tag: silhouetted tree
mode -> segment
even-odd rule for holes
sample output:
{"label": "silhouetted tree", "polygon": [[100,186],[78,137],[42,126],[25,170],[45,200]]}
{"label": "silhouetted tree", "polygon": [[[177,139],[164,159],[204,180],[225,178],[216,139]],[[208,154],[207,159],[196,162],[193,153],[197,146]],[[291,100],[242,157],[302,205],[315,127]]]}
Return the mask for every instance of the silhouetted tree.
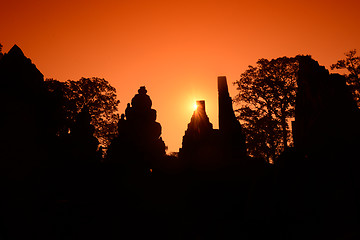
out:
{"label": "silhouetted tree", "polygon": [[116,99],[116,89],[112,86],[104,78],[91,77],[93,78],[82,78],[78,81],[69,80],[65,82],[60,82],[53,79],[47,79],[46,84],[49,90],[53,92],[61,92],[63,100],[64,112],[66,119],[65,125],[63,131],[67,131],[73,124],[77,115],[85,105],[88,107],[91,117],[91,123],[95,128],[95,134],[102,146],[107,146],[112,138],[117,134],[117,124],[119,117],[117,113],[117,107],[120,101]]}
{"label": "silhouetted tree", "polygon": [[262,157],[269,160],[272,159],[292,143],[288,122],[290,118],[294,117],[294,110],[296,90],[296,76],[298,69],[298,64],[295,58],[283,57],[271,60],[263,59],[259,59],[256,66],[250,66],[245,72],[241,74],[240,79],[234,82],[240,92],[233,100],[241,106],[237,111],[246,135],[248,151],[251,156],[258,157]]}
{"label": "silhouetted tree", "polygon": [[332,70],[335,69],[345,69],[349,72],[345,75],[348,87],[349,86],[353,96],[359,108],[360,106],[360,56],[356,55],[357,51],[355,49],[345,53],[346,58],[344,59],[338,60],[336,64],[333,64],[330,66]]}

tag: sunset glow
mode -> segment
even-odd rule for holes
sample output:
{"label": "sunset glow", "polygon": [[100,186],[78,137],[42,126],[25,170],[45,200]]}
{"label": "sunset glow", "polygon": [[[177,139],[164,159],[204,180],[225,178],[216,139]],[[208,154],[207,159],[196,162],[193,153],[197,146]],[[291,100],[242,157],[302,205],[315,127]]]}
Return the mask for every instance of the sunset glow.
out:
{"label": "sunset glow", "polygon": [[203,94],[198,98],[206,100],[206,111],[214,128],[218,127],[217,93],[216,76],[227,76],[231,98],[237,94],[236,88],[232,84],[249,65],[254,65],[259,58],[269,59],[300,54],[309,54],[327,68],[344,56],[344,52],[355,48],[360,49],[360,32],[355,30],[360,24],[358,13],[360,6],[360,0],[348,0],[290,1],[286,0],[270,1],[199,0],[171,1],[160,0],[148,1],[141,0],[127,1],[108,0],[104,1],[72,1],[21,0],[1,2],[2,20],[0,42],[3,46],[3,52],[7,52],[14,44],[18,45],[44,75],[45,78],[53,78],[61,81],[78,80],[82,77],[96,77],[105,78],[117,91],[117,95],[120,102],[118,113],[122,114],[140,86],[145,86],[157,112],[157,121],[162,125],[162,137],[170,152],[178,151],[187,125],[195,108],[192,104],[196,93]]}
{"label": "sunset glow", "polygon": [[194,111],[197,110],[198,105],[195,103],[193,105],[193,109]]}

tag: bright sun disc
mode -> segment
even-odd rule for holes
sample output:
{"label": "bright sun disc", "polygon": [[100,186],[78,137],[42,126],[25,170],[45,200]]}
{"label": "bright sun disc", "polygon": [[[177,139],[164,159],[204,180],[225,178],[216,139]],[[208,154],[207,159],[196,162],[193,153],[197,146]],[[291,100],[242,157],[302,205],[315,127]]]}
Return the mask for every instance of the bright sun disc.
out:
{"label": "bright sun disc", "polygon": [[195,111],[197,108],[198,106],[195,102],[193,105],[193,110]]}

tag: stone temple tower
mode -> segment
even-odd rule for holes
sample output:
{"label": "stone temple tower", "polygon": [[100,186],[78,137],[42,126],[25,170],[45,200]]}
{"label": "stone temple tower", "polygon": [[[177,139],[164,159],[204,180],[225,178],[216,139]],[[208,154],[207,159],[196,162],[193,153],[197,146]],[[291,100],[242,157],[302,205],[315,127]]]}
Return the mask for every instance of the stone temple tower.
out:
{"label": "stone temple tower", "polygon": [[234,113],[232,104],[232,100],[229,94],[228,89],[227,81],[225,76],[218,76],[218,93],[219,115],[219,130],[222,140],[224,144],[224,149],[230,154],[234,157],[238,157],[243,158],[246,154],[245,137],[243,133],[242,128]]}
{"label": "stone temple tower", "polygon": [[205,110],[205,100],[201,100],[196,102],[198,107],[194,112],[191,118],[190,122],[183,138],[182,147],[180,150],[180,156],[190,156],[190,155],[194,156],[198,152],[203,150],[200,149],[207,149],[209,145],[213,145],[214,131],[212,123],[210,122]]}
{"label": "stone temple tower", "polygon": [[245,159],[246,155],[245,137],[242,131],[242,128],[234,113],[232,105],[232,100],[229,95],[226,77],[222,76],[218,78],[219,108],[219,129],[213,129],[205,110],[205,100],[197,101],[198,108],[194,112],[190,122],[183,138],[182,147],[179,152],[180,157],[192,157],[197,161],[201,158],[207,157],[207,163],[209,163],[210,159],[217,159],[223,162],[226,160]]}
{"label": "stone temple tower", "polygon": [[128,169],[133,168],[140,170],[148,170],[153,168],[161,158],[165,156],[165,144],[161,136],[161,125],[156,121],[157,113],[155,109],[152,109],[152,101],[147,93],[145,86],[141,86],[138,91],[138,94],[135,95],[130,103],[128,103],[125,113],[121,115],[121,118],[118,123],[118,129],[119,135],[112,142],[107,152],[107,157],[109,162],[119,163]]}

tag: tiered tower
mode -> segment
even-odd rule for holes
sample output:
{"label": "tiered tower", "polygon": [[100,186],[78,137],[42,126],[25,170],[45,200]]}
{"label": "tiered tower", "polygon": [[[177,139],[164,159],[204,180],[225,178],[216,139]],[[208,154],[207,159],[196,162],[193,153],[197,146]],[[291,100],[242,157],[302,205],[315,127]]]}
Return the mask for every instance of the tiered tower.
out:
{"label": "tiered tower", "polygon": [[150,98],[146,93],[147,93],[145,86],[141,86],[137,93],[133,98],[131,104],[128,104],[124,115],[123,113],[118,123],[118,128],[119,136],[112,141],[108,151],[108,160],[136,167],[148,169],[152,169],[154,165],[154,161],[156,161],[165,155],[165,144],[161,137],[161,127],[160,123],[156,122],[156,110],[152,109],[152,102]]}

